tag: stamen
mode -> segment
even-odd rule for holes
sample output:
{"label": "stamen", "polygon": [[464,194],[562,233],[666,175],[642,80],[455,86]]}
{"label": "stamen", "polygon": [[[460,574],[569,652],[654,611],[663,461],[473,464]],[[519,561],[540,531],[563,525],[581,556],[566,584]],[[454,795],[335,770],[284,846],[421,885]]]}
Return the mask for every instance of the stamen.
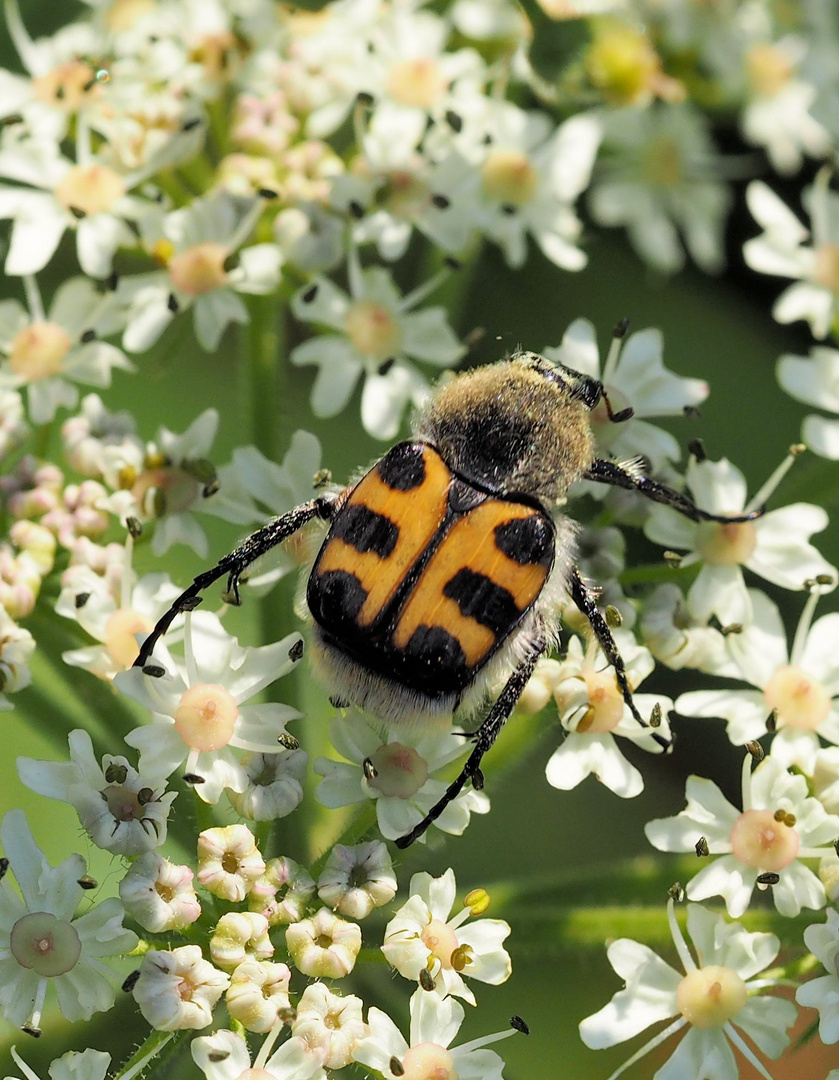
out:
{"label": "stamen", "polygon": [[762,507],[786,475],[798,456],[806,450],[806,446],[802,444],[795,444],[790,447],[787,455],[745,507],[743,513],[749,513]]}
{"label": "stamen", "polygon": [[799,666],[811,625],[813,616],[821,595],[821,590],[817,588],[812,588],[805,604],[796,630],[790,655],[790,666],[795,667]]}
{"label": "stamen", "polygon": [[667,916],[673,942],[686,973],[697,970],[697,966],[693,959],[675,915],[675,903],[671,896],[667,904]]}
{"label": "stamen", "polygon": [[36,279],[33,275],[23,275],[23,281],[27,304],[29,311],[30,317],[33,323],[41,323],[46,322],[46,317],[43,303]]}

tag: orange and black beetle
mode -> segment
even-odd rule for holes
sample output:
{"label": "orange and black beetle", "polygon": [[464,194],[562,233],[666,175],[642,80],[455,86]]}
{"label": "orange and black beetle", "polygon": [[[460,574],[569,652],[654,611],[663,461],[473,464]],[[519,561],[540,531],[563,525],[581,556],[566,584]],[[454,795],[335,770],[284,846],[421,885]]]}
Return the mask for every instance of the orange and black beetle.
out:
{"label": "orange and black beetle", "polygon": [[407,846],[429,826],[468,781],[481,786],[480,762],[516,704],[539,657],[557,641],[560,609],[569,595],[584,614],[613,668],[624,698],[639,723],[647,724],[635,708],[623,665],[608,626],[576,568],[575,524],[563,511],[571,484],[586,479],[635,490],[698,521],[739,521],[758,516],[720,518],[699,509],[687,497],[644,476],[640,468],[596,458],[589,413],[603,399],[612,422],[628,420],[631,409],[613,415],[602,383],[531,353],[520,351],[507,360],[460,375],[439,389],[417,419],[415,438],[397,445],[356,482],[338,494],[319,496],[266,525],[210,570],[198,576],[144,640],[136,664],[155,672],[149,661],[156,642],[178,613],[196,606],[201,591],[227,574],[227,596],[238,603],[238,582],[249,565],[316,517],[332,523],[307,578],[306,603],[313,622],[313,661],[336,698],[367,710],[389,724],[427,724],[472,716],[486,703],[491,685],[504,687],[473,737],[474,747],[461,773],[423,821],[397,844]]}

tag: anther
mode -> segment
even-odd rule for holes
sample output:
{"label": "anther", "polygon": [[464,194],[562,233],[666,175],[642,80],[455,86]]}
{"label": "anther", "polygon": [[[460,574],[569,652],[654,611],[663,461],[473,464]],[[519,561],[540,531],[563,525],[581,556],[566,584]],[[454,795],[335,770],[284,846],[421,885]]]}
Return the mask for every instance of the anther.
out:
{"label": "anther", "polygon": [[364,208],[357,200],[351,200],[348,205],[348,209],[351,216],[357,220],[364,216]]}
{"label": "anther", "polygon": [[165,668],[159,665],[151,664],[147,664],[142,668],[143,674],[153,678],[162,678],[166,673]]}
{"label": "anther", "polygon": [[74,605],[77,610],[83,608],[87,603],[90,598],[91,594],[90,592],[84,592],[76,595],[74,601]]}
{"label": "anther", "polygon": [[683,903],[685,899],[685,891],[680,882],[675,882],[668,890],[668,897],[678,903]]}
{"label": "anther", "polygon": [[34,1038],[41,1038],[42,1030],[28,1021],[21,1025],[21,1030]]}
{"label": "anther", "polygon": [[[3,856],[0,860],[0,881],[4,878],[8,870],[9,866],[9,860]],[[837,840],[835,844],[839,845],[839,840]],[[839,855],[839,847],[837,847],[837,852]]]}
{"label": "anther", "polygon": [[288,652],[288,657],[292,662],[296,662],[300,660],[304,653],[304,642],[302,638],[296,641],[291,647]]}
{"label": "anther", "polygon": [[277,199],[279,194],[275,189],[264,187],[257,189],[257,195],[261,198],[267,201],[271,201]]}
{"label": "anther", "polygon": [[131,993],[140,977],[140,970],[136,969],[127,976],[121,985],[122,990],[127,993]]}
{"label": "anther", "polygon": [[605,610],[605,617],[608,625],[612,628],[619,628],[623,623],[623,617],[619,609],[613,605],[608,605]]}
{"label": "anther", "polygon": [[124,784],[128,775],[126,766],[112,762],[105,771],[105,778],[108,784]]}
{"label": "anther", "polygon": [[772,886],[776,885],[780,880],[780,875],[776,872],[766,872],[757,876],[756,881],[758,885]]}
{"label": "anther", "polygon": [[137,518],[133,516],[129,516],[126,520],[126,527],[128,532],[134,539],[138,539],[141,535],[143,530],[142,522]]}
{"label": "anther", "polygon": [[189,597],[186,597],[178,604],[178,613],[184,613],[193,611],[203,602],[203,598],[199,596],[193,596]]}
{"label": "anther", "polygon": [[366,757],[362,763],[362,767],[365,778],[370,782],[374,780],[378,776],[378,772],[370,757]]}
{"label": "anther", "polygon": [[178,313],[180,306],[178,300],[174,294],[170,293],[167,300],[167,306],[168,310],[174,314]]}
{"label": "anther", "polygon": [[405,1071],[403,1066],[399,1059],[392,1055],[389,1062],[389,1069],[394,1076],[403,1076]]}
{"label": "anther", "polygon": [[183,779],[185,783],[191,786],[196,786],[205,782],[205,778],[197,774],[191,773],[185,773]]}
{"label": "anther", "polygon": [[720,627],[720,633],[725,637],[742,633],[744,628],[742,624],[738,623],[733,623]]}
{"label": "anther", "polygon": [[777,728],[778,710],[774,707],[766,719],[766,729],[768,733],[774,733]]}
{"label": "anther", "polygon": [[452,271],[455,272],[460,270],[462,266],[462,262],[453,256],[448,255],[445,256],[443,261],[445,266]]}
{"label": "anther", "polygon": [[219,479],[208,482],[202,489],[202,498],[209,498],[218,492],[221,486]]}
{"label": "anther", "polygon": [[444,210],[449,208],[451,204],[450,200],[445,195],[439,194],[434,194],[431,198],[431,202],[437,209]]}
{"label": "anther", "polygon": [[422,968],[419,973],[418,981],[421,988],[427,992],[433,992],[435,988],[434,979],[427,968]]}
{"label": "anther", "polygon": [[623,339],[626,335],[630,324],[630,320],[628,316],[625,316],[619,320],[613,331],[613,338],[618,339]]}
{"label": "anther", "polygon": [[90,891],[95,890],[98,886],[98,882],[93,878],[87,875],[77,880],[77,884],[85,891]]}
{"label": "anther", "polygon": [[376,373],[381,376],[385,376],[393,367],[396,362],[395,357],[387,357],[379,366]]}
{"label": "anther", "polygon": [[317,471],[312,478],[312,487],[317,490],[318,489],[328,485],[332,482],[332,475],[331,470],[325,468]]}
{"label": "anther", "polygon": [[226,1050],[212,1050],[208,1055],[208,1060],[212,1063],[220,1063],[225,1061],[230,1057],[230,1052]]}
{"label": "anther", "polygon": [[683,559],[683,555],[677,552],[668,550],[663,553],[663,558],[666,563],[676,568],[680,566]]}
{"label": "anther", "polygon": [[85,344],[95,340],[97,335],[95,329],[89,328],[84,331],[80,336],[80,343]]}
{"label": "anther", "polygon": [[375,100],[373,95],[366,91],[359,91],[356,96],[357,103],[365,107],[371,107],[374,103]]}
{"label": "anther", "polygon": [[154,791],[148,787],[142,787],[137,793],[137,801],[140,806],[146,806],[154,800]]}
{"label": "anther", "polygon": [[511,204],[503,204],[500,209],[503,214],[507,216],[511,216],[515,215],[517,209],[515,205]]}
{"label": "anther", "polygon": [[753,758],[755,763],[762,761],[765,756],[765,750],[758,741],[750,741],[745,744],[745,748]]}
{"label": "anther", "polygon": [[706,836],[700,836],[695,845],[695,850],[697,857],[706,857],[710,854],[708,842]]}
{"label": "anther", "polygon": [[198,127],[202,124],[202,117],[194,117],[184,122],[181,126],[181,132],[186,133]]}
{"label": "anther", "polygon": [[649,727],[656,728],[660,727],[662,720],[662,711],[660,703],[656,702],[653,706],[650,716]]}
{"label": "anther", "polygon": [[119,277],[116,271],[112,271],[106,280],[106,286],[111,291],[116,291],[119,283]]}
{"label": "anther", "polygon": [[703,439],[697,438],[689,441],[688,444],[688,449],[697,462],[703,462],[707,459],[707,455]]}
{"label": "anther", "polygon": [[462,129],[463,125],[463,121],[460,115],[449,109],[445,114],[445,119],[451,128],[455,133],[459,133]]}
{"label": "anther", "polygon": [[480,768],[476,768],[472,774],[471,781],[473,789],[479,791],[483,790],[485,782],[484,774]]}
{"label": "anther", "polygon": [[285,749],[291,751],[298,750],[300,747],[300,742],[296,737],[287,732],[281,732],[277,737],[277,742]]}
{"label": "anther", "polygon": [[314,301],[319,291],[319,287],[317,282],[309,287],[306,291],[302,293],[302,301],[308,304]]}
{"label": "anther", "polygon": [[697,419],[701,417],[701,412],[696,406],[690,405],[683,406],[683,414],[687,417],[694,419]]}
{"label": "anther", "polygon": [[510,1026],[515,1030],[523,1034],[528,1035],[530,1034],[530,1029],[526,1022],[520,1017],[516,1015],[510,1016]]}

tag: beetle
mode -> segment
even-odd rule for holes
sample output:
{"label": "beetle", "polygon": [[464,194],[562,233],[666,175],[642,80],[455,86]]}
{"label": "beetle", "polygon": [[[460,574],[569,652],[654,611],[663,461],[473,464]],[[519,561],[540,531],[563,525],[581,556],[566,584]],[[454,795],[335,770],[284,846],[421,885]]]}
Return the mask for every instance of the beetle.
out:
{"label": "beetle", "polygon": [[[490,686],[504,686],[472,736],[473,748],[460,774],[419,824],[396,843],[404,848],[421,835],[468,783],[482,787],[481,762],[513,710],[540,657],[558,642],[560,610],[569,596],[584,615],[613,670],[624,700],[639,724],[650,727],[635,706],[622,659],[592,589],[585,583],[576,564],[576,523],[564,511],[571,485],[584,479],[635,491],[694,520],[726,523],[753,520],[763,511],[724,517],[705,512],[684,495],[645,475],[641,462],[621,463],[596,456],[590,413],[602,400],[612,423],[628,421],[633,410],[613,411],[602,382],[531,352],[518,351],[506,360],[460,374],[438,388],[418,417],[413,437],[397,444],[356,481],[338,493],[319,495],[262,527],[211,569],[197,576],[145,638],[135,664],[147,668],[156,642],[177,615],[198,605],[201,592],[226,574],[228,600],[239,604],[239,583],[249,565],[316,518],[330,525],[308,574],[305,598],[312,625],[313,666],[340,702],[361,707],[388,724],[448,727],[454,714],[467,721],[487,706]],[[670,742],[654,731],[651,737],[666,751]]]}

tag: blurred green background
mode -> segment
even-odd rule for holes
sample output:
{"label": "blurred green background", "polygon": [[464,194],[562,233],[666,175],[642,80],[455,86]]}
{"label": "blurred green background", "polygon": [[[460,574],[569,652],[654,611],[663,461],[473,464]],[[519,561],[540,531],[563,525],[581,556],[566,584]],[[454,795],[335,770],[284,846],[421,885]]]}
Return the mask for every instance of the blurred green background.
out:
{"label": "blurred green background", "polygon": [[[676,866],[647,846],[642,829],[645,820],[677,812],[684,804],[684,777],[693,772],[713,777],[736,801],[741,760],[719,724],[679,721],[676,751],[666,759],[639,756],[647,787],[638,799],[623,802],[591,779],[569,794],[548,787],[543,766],[558,740],[557,720],[548,711],[510,725],[487,770],[492,813],[474,820],[464,837],[443,840],[433,829],[430,843],[399,854],[397,874],[404,890],[413,871],[455,868],[460,891],[505,881],[532,895],[527,909],[509,916],[501,888],[489,915],[510,918],[513,977],[500,988],[477,986],[478,1010],[469,1010],[461,1040],[505,1028],[512,1013],[525,1017],[533,1034],[509,1040],[501,1049],[509,1079],[605,1078],[639,1042],[601,1053],[589,1052],[580,1041],[575,1026],[620,988],[600,942],[569,948],[563,931],[578,904],[615,904],[623,894],[608,879],[625,859],[643,855],[636,900],[664,904],[666,884],[676,876]],[[454,324],[461,335],[481,326],[485,332],[465,364],[490,362],[519,345],[535,350],[558,344],[569,322],[583,315],[596,325],[604,350],[617,319],[628,315],[632,331],[655,325],[664,332],[666,365],[678,373],[708,379],[713,391],[699,418],[674,421],[669,426],[682,444],[701,436],[711,457],[729,456],[741,467],[754,491],[798,438],[803,408],[781,393],[773,377],[776,357],[788,351],[806,354],[811,343],[805,327],[779,328],[769,314],[781,284],[746,271],[739,247],[754,232],[739,191],[729,235],[730,270],[715,280],[690,269],[670,281],[645,270],[618,232],[587,229],[588,268],[578,275],[560,272],[534,249],[525,271],[510,272],[493,247],[480,251]],[[144,438],[153,438],[160,424],[182,431],[202,410],[213,407],[221,414],[213,461],[223,464],[234,446],[249,442],[253,426],[245,333],[229,332],[217,353],[208,355],[195,345],[189,315],[180,317],[152,355],[137,358],[137,375],[116,374],[112,389],[101,394],[110,409],[130,409]],[[53,863],[78,849],[87,857],[103,896],[112,893],[121,865],[90,846],[71,811],[22,788],[14,767],[17,754],[63,760],[67,749],[45,733],[57,727],[66,732],[94,711],[102,718],[102,687],[90,694],[86,675],[68,668],[62,717],[34,688],[15,696],[16,711],[3,716],[5,752],[0,755],[2,807],[25,806],[36,838]],[[284,321],[276,363],[282,365],[282,393],[272,405],[280,457],[298,425],[315,432],[324,446],[324,462],[339,482],[381,453],[383,446],[360,432],[358,395],[343,415],[329,422],[314,420],[307,406],[313,371],[294,369],[285,360],[303,329]],[[116,1063],[146,1028],[128,995],[120,995],[116,1010],[69,1028],[53,1010],[44,1015],[44,1036],[38,1043],[0,1021],[0,1048],[15,1044],[36,1071],[64,1050],[92,1047],[111,1051]],[[827,510],[835,517],[839,499],[836,467],[805,454],[788,477],[773,504],[830,495]],[[303,666],[291,678],[307,716],[293,730],[312,753],[322,752],[329,706]],[[353,974],[346,988],[401,1017],[409,985],[375,964]],[[316,813],[310,782],[302,811],[277,825],[268,857],[283,853],[304,862],[314,854],[299,834],[301,818]],[[51,0],[21,0],[22,15],[34,36],[67,21],[85,5]],[[774,1077],[824,1076],[839,1054],[815,1044],[771,1068]],[[290,606],[294,583],[288,578],[268,601],[263,623],[279,636],[296,625]],[[63,245],[58,260],[38,279],[46,298],[64,277],[76,272],[71,245]],[[203,567],[193,552],[178,547],[162,563],[176,581],[185,582]],[[259,642],[259,614],[253,605],[232,613],[229,625],[247,643]],[[213,560],[229,550],[239,537],[234,527],[206,518]],[[705,684],[690,674],[659,671],[651,684],[672,695]],[[835,522],[815,542],[830,561],[839,559],[839,530]],[[628,561],[653,561],[658,551],[633,533]],[[82,639],[80,632],[61,624],[49,648],[69,648]],[[772,593],[794,626],[803,597]],[[141,542],[134,563],[139,572],[161,568]],[[19,70],[14,52],[0,30],[0,65]],[[599,939],[623,933],[617,913],[604,918]],[[161,1076],[192,1076],[187,1054]],[[23,298],[18,280],[3,279],[0,296]],[[630,1070],[628,1077],[653,1076],[653,1057]],[[464,287],[455,279],[432,302],[444,302]],[[422,278],[420,251],[401,279]],[[172,812],[189,817],[188,795],[180,796]],[[185,861],[191,854],[172,845],[173,857]],[[380,940],[381,924],[370,930],[370,943]],[[828,597],[819,611],[837,607],[835,597]],[[277,689],[287,700],[288,678]],[[222,803],[221,819],[235,820]],[[742,1077],[758,1075],[744,1064]],[[118,742],[102,748],[120,753]]]}

